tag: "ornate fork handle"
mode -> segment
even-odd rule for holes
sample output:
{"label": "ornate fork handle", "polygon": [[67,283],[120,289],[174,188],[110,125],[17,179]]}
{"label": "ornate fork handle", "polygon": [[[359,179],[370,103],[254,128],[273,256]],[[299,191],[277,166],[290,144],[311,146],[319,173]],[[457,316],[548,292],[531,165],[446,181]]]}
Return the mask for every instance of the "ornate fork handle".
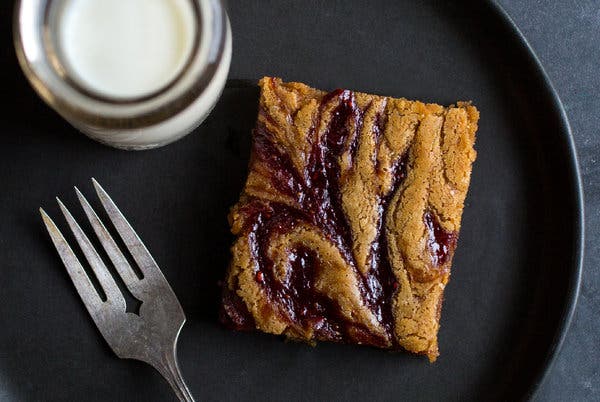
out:
{"label": "ornate fork handle", "polygon": [[170,350],[166,351],[159,359],[150,363],[167,381],[180,401],[187,402],[194,402],[194,399],[184,380],[179,367],[176,352],[176,348],[175,346]]}

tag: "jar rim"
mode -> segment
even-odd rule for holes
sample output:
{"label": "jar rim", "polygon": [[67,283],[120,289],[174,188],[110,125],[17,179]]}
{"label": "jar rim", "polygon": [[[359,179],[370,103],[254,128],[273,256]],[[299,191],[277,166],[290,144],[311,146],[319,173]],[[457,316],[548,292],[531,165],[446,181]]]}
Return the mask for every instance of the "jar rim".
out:
{"label": "jar rim", "polygon": [[95,92],[84,87],[71,77],[63,65],[55,47],[55,27],[51,26],[52,19],[50,15],[53,3],[65,0],[19,0],[16,5],[13,26],[15,47],[19,61],[29,81],[45,101],[67,119],[109,128],[143,128],[167,119],[184,109],[201,95],[210,82],[222,57],[225,45],[226,15],[221,0],[189,0],[195,13],[196,25],[193,47],[186,64],[172,81],[152,93],[134,98],[118,98]]}

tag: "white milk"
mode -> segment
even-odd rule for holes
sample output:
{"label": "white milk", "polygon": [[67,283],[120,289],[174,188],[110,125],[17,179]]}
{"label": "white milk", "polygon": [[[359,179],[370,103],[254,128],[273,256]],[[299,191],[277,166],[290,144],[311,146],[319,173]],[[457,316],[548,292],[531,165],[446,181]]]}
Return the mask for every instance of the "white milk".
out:
{"label": "white milk", "polygon": [[19,0],[15,21],[15,45],[20,64],[33,87],[44,100],[75,127],[92,138],[115,147],[129,149],[148,149],[168,144],[189,133],[205,119],[217,102],[225,85],[231,60],[232,39],[229,21],[221,0]]}
{"label": "white milk", "polygon": [[79,84],[102,95],[117,98],[134,98],[148,95],[163,88],[173,81],[182,70],[191,54],[197,29],[192,6],[188,0],[66,0],[60,14],[58,28],[58,42],[64,63],[70,74]]}

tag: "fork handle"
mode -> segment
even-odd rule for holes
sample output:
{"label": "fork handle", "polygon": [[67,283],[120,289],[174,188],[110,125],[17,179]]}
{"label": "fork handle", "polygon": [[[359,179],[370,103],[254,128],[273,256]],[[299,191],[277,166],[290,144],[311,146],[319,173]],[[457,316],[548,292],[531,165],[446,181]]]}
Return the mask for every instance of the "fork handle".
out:
{"label": "fork handle", "polygon": [[175,347],[171,351],[167,351],[162,357],[162,361],[152,364],[155,368],[167,381],[180,401],[185,402],[194,402],[194,399],[184,380],[179,367]]}

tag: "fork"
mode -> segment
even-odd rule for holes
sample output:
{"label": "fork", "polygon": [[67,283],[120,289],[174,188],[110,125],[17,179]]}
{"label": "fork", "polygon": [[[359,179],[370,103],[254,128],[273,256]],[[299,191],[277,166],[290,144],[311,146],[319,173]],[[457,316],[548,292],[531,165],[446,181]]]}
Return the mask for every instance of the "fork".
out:
{"label": "fork", "polygon": [[96,180],[92,178],[95,190],[113,225],[131,254],[142,275],[141,279],[135,272],[98,216],[81,192],[75,186],[75,192],[96,235],[130,293],[142,303],[138,314],[127,312],[125,299],[111,274],[89,239],[60,199],[56,199],[64,216],[106,297],[97,292],[85,270],[54,222],[41,207],[40,212],[51,238],[87,310],[106,341],[119,358],[140,360],[153,366],[168,382],[181,402],[194,400],[180,372],[176,353],[178,336],[185,321],[185,314],[176,296],[151,255],[129,223],[109,196]]}

